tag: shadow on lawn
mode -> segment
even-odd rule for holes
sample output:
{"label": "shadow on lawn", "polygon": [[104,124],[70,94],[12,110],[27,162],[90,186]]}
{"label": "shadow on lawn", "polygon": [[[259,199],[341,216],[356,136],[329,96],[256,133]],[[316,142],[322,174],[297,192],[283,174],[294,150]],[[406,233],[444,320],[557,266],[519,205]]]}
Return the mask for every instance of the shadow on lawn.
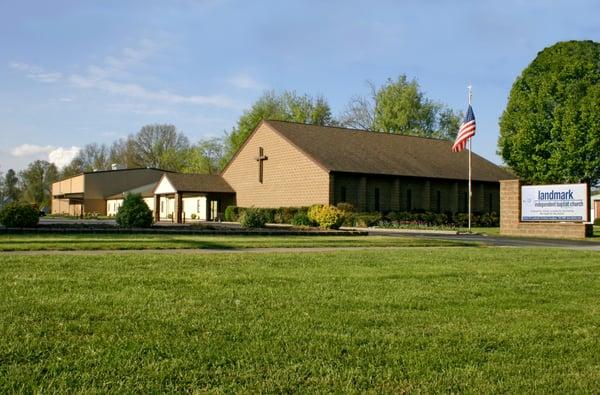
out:
{"label": "shadow on lawn", "polygon": [[[102,239],[98,240],[90,239],[58,240],[37,240],[33,239],[23,240],[12,240],[4,242],[0,242],[0,250],[8,251],[15,250],[24,250],[26,246],[30,246],[36,250],[105,250],[162,249],[220,249],[227,250],[236,248],[230,245],[213,241],[170,238],[159,238],[155,239]],[[10,245],[15,245],[14,249]]]}

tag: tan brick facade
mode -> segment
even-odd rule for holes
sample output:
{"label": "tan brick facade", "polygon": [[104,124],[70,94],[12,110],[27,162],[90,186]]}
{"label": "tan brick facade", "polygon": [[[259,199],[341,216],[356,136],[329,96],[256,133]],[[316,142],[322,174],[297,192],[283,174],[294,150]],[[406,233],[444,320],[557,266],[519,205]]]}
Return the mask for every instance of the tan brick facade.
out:
{"label": "tan brick facade", "polygon": [[153,169],[124,169],[115,171],[102,171],[87,173],[57,182],[52,184],[52,196],[53,194],[51,213],[56,214],[82,215],[86,213],[98,213],[106,216],[106,197],[114,194],[157,181],[165,171]]}
{"label": "tan brick facade", "polygon": [[527,236],[542,237],[567,239],[584,239],[591,231],[591,225],[580,223],[529,222],[521,222],[521,184],[520,180],[500,180],[500,233],[504,235]]}
{"label": "tan brick facade", "polygon": [[[295,206],[308,206],[312,204],[326,204],[330,202],[330,179],[329,172],[321,167],[270,127],[267,123],[262,123],[241,149],[223,172],[222,176],[236,192],[236,205],[243,207],[272,207]],[[260,146],[267,158],[263,163],[263,182],[259,183],[259,164],[257,160]]]}

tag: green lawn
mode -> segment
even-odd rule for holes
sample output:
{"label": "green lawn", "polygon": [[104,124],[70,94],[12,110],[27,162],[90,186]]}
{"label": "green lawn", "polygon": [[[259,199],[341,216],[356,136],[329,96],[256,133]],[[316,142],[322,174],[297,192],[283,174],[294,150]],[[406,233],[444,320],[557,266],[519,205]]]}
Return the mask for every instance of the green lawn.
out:
{"label": "green lawn", "polygon": [[341,236],[218,236],[157,234],[153,235],[135,234],[65,234],[43,235],[32,234],[30,235],[0,235],[0,251],[41,250],[114,250],[161,249],[223,249],[246,248],[279,247],[381,247],[426,246],[450,246],[473,245],[472,243],[407,238],[401,237]]}
{"label": "green lawn", "polygon": [[2,255],[0,260],[0,392],[123,392],[132,393],[188,391],[241,392],[310,392],[459,393],[595,393],[600,387],[600,255],[592,252],[558,250],[487,248],[409,248],[390,251],[363,250],[328,253],[169,255],[136,254],[101,256],[40,256]]}

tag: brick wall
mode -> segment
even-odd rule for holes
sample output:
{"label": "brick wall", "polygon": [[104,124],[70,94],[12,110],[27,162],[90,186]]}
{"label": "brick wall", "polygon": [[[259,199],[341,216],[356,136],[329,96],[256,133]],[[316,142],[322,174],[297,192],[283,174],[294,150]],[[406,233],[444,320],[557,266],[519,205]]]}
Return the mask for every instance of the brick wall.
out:
{"label": "brick wall", "polygon": [[[323,169],[280,135],[269,126],[263,123],[249,139],[222,174],[223,177],[236,192],[236,205],[243,207],[269,207],[308,206],[312,204],[328,204],[330,200],[330,177],[329,172]],[[259,147],[263,148],[264,154],[268,159],[263,162],[263,183],[258,182],[259,165],[256,159],[259,153]]]}
{"label": "brick wall", "polygon": [[543,222],[521,222],[521,184],[520,180],[502,180],[500,183],[500,234],[505,235],[527,236],[556,238],[571,238],[580,239],[585,238],[587,233],[591,232],[591,226],[581,223],[565,223]]}

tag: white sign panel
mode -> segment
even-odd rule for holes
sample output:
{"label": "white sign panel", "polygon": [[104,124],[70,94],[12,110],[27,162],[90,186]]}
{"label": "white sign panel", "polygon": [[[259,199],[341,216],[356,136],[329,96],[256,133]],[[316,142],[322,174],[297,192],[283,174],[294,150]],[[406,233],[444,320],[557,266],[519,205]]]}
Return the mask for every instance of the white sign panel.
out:
{"label": "white sign panel", "polygon": [[582,222],[587,220],[588,201],[587,196],[587,184],[563,184],[559,185],[550,185],[522,186],[521,193],[521,221],[569,221]]}

